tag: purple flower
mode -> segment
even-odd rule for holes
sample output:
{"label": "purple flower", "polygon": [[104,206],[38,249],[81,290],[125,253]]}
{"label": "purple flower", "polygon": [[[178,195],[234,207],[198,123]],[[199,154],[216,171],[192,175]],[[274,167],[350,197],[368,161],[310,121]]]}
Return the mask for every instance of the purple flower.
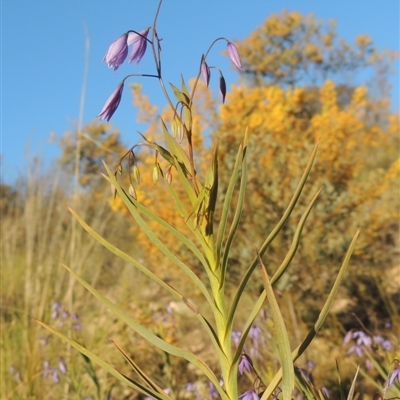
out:
{"label": "purple flower", "polygon": [[43,363],[44,368],[43,377],[46,378],[47,378],[47,377],[52,370],[50,367],[50,364],[48,360],[45,360]]}
{"label": "purple flower", "polygon": [[221,74],[219,82],[219,88],[223,104],[225,102],[226,90],[226,83],[224,78]]}
{"label": "purple flower", "polygon": [[148,28],[138,33],[140,34],[130,32],[128,38],[127,43],[128,45],[133,44],[133,46],[129,61],[129,63],[131,63],[136,60],[138,64],[144,55],[146,51],[147,43],[147,37],[150,28]]}
{"label": "purple flower", "polygon": [[67,372],[67,368],[64,360],[61,356],[60,359],[58,366],[59,370],[62,374],[66,374]]}
{"label": "purple flower", "polygon": [[250,328],[249,333],[249,337],[255,341],[256,342],[258,342],[259,336],[262,331],[261,328],[256,325],[252,325]]}
{"label": "purple flower", "polygon": [[344,338],[343,343],[344,346],[348,344],[352,338],[353,333],[354,332],[350,331],[348,332],[347,332]]}
{"label": "purple flower", "polygon": [[54,383],[59,383],[60,380],[56,369],[54,368],[52,368],[52,379]]}
{"label": "purple flower", "polygon": [[396,379],[400,384],[400,366],[399,364],[395,370],[394,368],[394,370],[389,377],[387,386],[389,386],[394,383]]}
{"label": "purple flower", "polygon": [[253,390],[249,391],[240,396],[239,395],[239,400],[259,400],[260,397],[258,395],[255,391],[256,390]]}
{"label": "purple flower", "polygon": [[242,66],[240,56],[237,48],[233,43],[228,41],[227,48],[229,57],[236,67],[240,70],[242,70]]}
{"label": "purple flower", "polygon": [[232,340],[235,344],[237,348],[238,347],[239,343],[242,333],[238,331],[232,331],[232,336],[231,334]]}
{"label": "purple flower", "polygon": [[202,61],[201,66],[201,71],[202,77],[205,82],[208,88],[209,85],[210,77],[210,69],[205,61]]}
{"label": "purple flower", "polygon": [[326,387],[322,387],[321,391],[324,397],[325,398],[329,399],[329,392],[327,388]]}
{"label": "purple flower", "polygon": [[250,357],[248,356],[244,353],[242,353],[240,358],[238,367],[239,371],[239,372],[242,376],[245,370],[246,370],[251,373],[253,369],[253,363]]}
{"label": "purple flower", "polygon": [[219,398],[219,396],[218,392],[215,387],[213,383],[211,382],[209,382],[209,389],[210,399],[217,398]]}
{"label": "purple flower", "polygon": [[52,319],[57,319],[59,315],[59,313],[61,309],[61,304],[58,302],[54,302],[56,303],[53,303],[51,308],[52,310]]}
{"label": "purple flower", "polygon": [[361,345],[357,345],[359,344],[352,346],[347,352],[347,354],[352,354],[350,353],[356,352],[360,358],[361,356],[362,358],[363,353],[363,349],[362,349]]}
{"label": "purple flower", "polygon": [[382,349],[386,351],[391,351],[393,348],[393,344],[389,341],[391,340],[384,340],[381,344]]}
{"label": "purple flower", "polygon": [[72,317],[71,317],[73,321],[78,321],[79,319],[79,315],[76,313],[72,314]]}
{"label": "purple flower", "polygon": [[352,337],[353,339],[357,339],[356,341],[357,345],[364,345],[368,348],[370,348],[372,343],[372,339],[366,333],[362,331],[354,331]]}
{"label": "purple flower", "polygon": [[127,43],[128,37],[128,33],[124,33],[121,37],[112,42],[107,51],[102,61],[102,62],[106,61],[109,68],[114,68],[114,71],[116,71],[120,65],[124,62],[127,56],[128,52],[128,47]]}
{"label": "purple flower", "polygon": [[121,82],[116,89],[111,95],[106,102],[102,110],[98,116],[99,120],[105,120],[109,121],[112,116],[118,107],[118,106],[120,102],[124,86],[124,82]]}

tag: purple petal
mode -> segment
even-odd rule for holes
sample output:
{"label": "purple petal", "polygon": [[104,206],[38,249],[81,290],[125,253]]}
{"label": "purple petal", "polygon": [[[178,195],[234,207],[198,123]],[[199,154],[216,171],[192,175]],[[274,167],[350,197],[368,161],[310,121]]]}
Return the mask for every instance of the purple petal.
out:
{"label": "purple petal", "polygon": [[106,102],[102,110],[98,116],[99,120],[105,120],[109,121],[112,116],[118,107],[118,106],[120,102],[124,86],[124,82],[121,82],[116,89],[111,95]]}
{"label": "purple petal", "polygon": [[147,38],[146,40],[150,28],[149,28],[139,33],[141,34],[140,35],[136,34],[136,36],[129,39],[129,44],[133,43],[133,48],[130,56],[129,63],[131,63],[136,60],[138,64],[144,55],[146,51],[147,45]]}
{"label": "purple petal", "polygon": [[103,61],[107,62],[109,68],[114,68],[114,71],[118,69],[118,68],[125,60],[127,56],[128,52],[128,46],[127,44],[128,34],[126,33],[119,38],[112,42],[107,51],[103,59]]}
{"label": "purple petal", "polygon": [[240,70],[242,70],[242,66],[240,56],[237,48],[232,42],[228,42],[227,46],[228,52],[229,57],[236,67]]}
{"label": "purple petal", "polygon": [[210,77],[210,69],[205,61],[204,60],[201,64],[201,71],[202,77],[205,82],[208,88],[209,85]]}

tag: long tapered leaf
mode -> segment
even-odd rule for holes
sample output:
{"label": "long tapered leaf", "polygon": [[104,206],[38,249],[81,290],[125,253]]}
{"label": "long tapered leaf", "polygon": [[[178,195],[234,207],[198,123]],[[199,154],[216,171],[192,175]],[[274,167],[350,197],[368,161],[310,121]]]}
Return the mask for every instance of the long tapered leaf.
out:
{"label": "long tapered leaf", "polygon": [[[305,211],[301,217],[296,229],[292,242],[287,254],[275,273],[271,279],[271,284],[274,285],[282,275],[294,257],[300,241],[302,231],[305,224],[307,218],[319,195],[321,191],[320,189],[313,198]],[[264,290],[255,304],[245,324],[244,332],[248,332],[251,325],[258,314],[266,298],[266,293]],[[243,344],[246,339],[246,335],[242,334],[241,341]],[[237,352],[241,351],[241,347],[239,344]],[[235,356],[239,357],[240,353]]]}
{"label": "long tapered leaf", "polygon": [[[271,243],[280,231],[291,214],[299,198],[307,179],[315,158],[318,146],[318,142],[312,153],[305,170],[302,176],[291,200],[281,219],[269,235],[262,245],[259,251],[261,256],[265,253]],[[233,299],[229,312],[227,334],[231,334],[234,316],[241,297],[250,278],[257,264],[257,258],[255,257],[250,265],[241,281]]]}
{"label": "long tapered leaf", "polygon": [[[191,172],[191,166],[189,158],[187,154],[184,150],[169,133],[167,128],[163,120],[161,120],[165,139],[169,152],[173,155],[181,167],[186,177]],[[176,168],[178,166],[175,164]]]}
{"label": "long tapered leaf", "polygon": [[223,400],[229,400],[226,394],[219,384],[219,381],[209,367],[194,354],[189,351],[177,347],[166,342],[145,327],[138,323],[132,318],[98,291],[70,268],[63,264],[63,267],[76,279],[95,297],[110,310],[121,320],[148,342],[167,353],[184,359],[191,363],[203,372],[206,377],[215,385],[218,392]]}
{"label": "long tapered leaf", "polygon": [[105,177],[115,188],[130,212],[142,230],[160,251],[180,268],[196,285],[201,291],[209,303],[210,307],[215,308],[214,303],[204,284],[194,272],[174,254],[169,249],[158,237],[154,232],[147,224],[141,216],[137,208],[129,199],[129,197],[117,181],[105,163],[104,165],[109,175]]}
{"label": "long tapered leaf", "polygon": [[117,379],[132,388],[145,395],[154,397],[155,399],[164,400],[172,400],[166,393],[159,393],[125,376],[116,370],[110,365],[99,357],[72,339],[48,325],[41,321],[36,320],[39,324],[52,333],[59,337],[66,342],[83,354],[95,363],[100,366],[112,375]]}
{"label": "long tapered leaf", "polygon": [[335,360],[336,364],[336,368],[338,376],[338,382],[340,394],[340,400],[344,400],[345,398],[342,383],[340,371],[339,366],[339,364],[336,358]]}
{"label": "long tapered leaf", "polygon": [[245,192],[247,181],[247,130],[243,145],[243,155],[241,167],[241,178],[240,182],[239,195],[234,216],[226,242],[224,250],[223,258],[221,267],[222,269],[221,287],[224,285],[226,273],[228,265],[228,261],[229,257],[230,249],[238,227],[242,212],[245,199]]}
{"label": "long tapered leaf", "polygon": [[[354,250],[357,239],[360,232],[358,230],[353,238],[333,286],[314,326],[312,327],[303,341],[292,353],[293,362],[300,357],[311,343],[314,338],[320,329],[328,314],[344,276],[352,254]],[[268,386],[260,400],[267,400],[279,383],[282,377],[282,368],[276,374]]]}
{"label": "long tapered leaf", "polygon": [[261,269],[262,276],[267,298],[270,306],[272,318],[274,323],[275,333],[275,339],[277,344],[279,356],[282,368],[282,392],[283,400],[291,400],[291,394],[294,387],[295,376],[294,375],[294,368],[292,359],[289,339],[286,327],[278,304],[274,294],[272,286],[265,267],[258,253],[258,259]]}
{"label": "long tapered leaf", "polygon": [[164,390],[159,386],[141,369],[127,353],[122,350],[122,349],[115,341],[111,340],[114,345],[121,353],[131,366],[136,373],[140,376],[144,383],[148,385],[151,389],[159,393],[164,393]]}
{"label": "long tapered leaf", "polygon": [[[195,311],[196,316],[205,329],[214,346],[217,353],[226,357],[223,353],[215,332],[211,325],[204,316],[194,309],[194,306],[190,304],[186,298],[169,284],[162,280],[155,274],[153,273],[136,260],[114,246],[102,237],[80,218],[79,215],[70,209],[71,212],[86,231],[90,234],[101,244],[113,253],[131,264],[169,292],[177,299],[181,301],[193,311]],[[213,304],[214,312],[219,312]],[[128,197],[127,200],[133,202],[134,200]],[[144,207],[141,204],[140,207]]]}
{"label": "long tapered leaf", "polygon": [[302,216],[299,222],[294,235],[291,246],[284,259],[279,267],[271,279],[274,285],[278,281],[285,271],[293,259],[297,251],[299,245],[302,232],[306,221],[318,197],[321,192],[322,188],[321,188],[312,199],[310,203],[305,211]]}
{"label": "long tapered leaf", "polygon": [[176,299],[181,300],[185,297],[170,285],[164,281],[151,271],[136,260],[124,252],[113,245],[105,239],[94,230],[73,210],[69,208],[70,211],[81,225],[95,240],[101,244],[111,252],[117,256],[131,264],[136,268],[162,287],[172,294]]}
{"label": "long tapered leaf", "polygon": [[360,368],[358,365],[356,372],[356,373],[353,379],[352,384],[349,391],[348,395],[347,400],[353,400],[355,390],[355,386],[357,378]]}
{"label": "long tapered leaf", "polygon": [[220,220],[219,225],[218,234],[217,236],[216,249],[219,260],[221,256],[223,240],[228,220],[228,216],[235,186],[239,175],[239,169],[241,165],[243,157],[243,144],[240,144],[238,152],[236,158],[233,171],[231,176],[225,196]]}

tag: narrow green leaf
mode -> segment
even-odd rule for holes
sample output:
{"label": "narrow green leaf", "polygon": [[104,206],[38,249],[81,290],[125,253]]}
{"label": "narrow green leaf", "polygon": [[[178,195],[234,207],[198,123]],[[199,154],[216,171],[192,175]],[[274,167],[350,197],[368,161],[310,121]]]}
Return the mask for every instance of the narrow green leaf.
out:
{"label": "narrow green leaf", "polygon": [[[309,205],[303,214],[299,222],[294,235],[291,246],[286,256],[272,278],[271,279],[271,284],[274,285],[282,275],[292,260],[295,254],[299,244],[302,231],[307,218],[320,193],[320,189],[315,196],[314,196]],[[255,304],[245,324],[244,332],[246,331],[251,325],[258,314],[266,298],[266,293],[264,290]],[[242,335],[242,339],[245,341],[246,337]],[[242,285],[242,290],[244,290],[246,286]]]}
{"label": "narrow green leaf", "polygon": [[309,215],[318,197],[321,192],[322,188],[318,190],[318,191],[311,201],[307,208],[303,214],[299,222],[294,235],[291,246],[284,259],[270,281],[274,284],[278,281],[285,271],[293,259],[297,251],[300,242],[301,234],[307,218]]}
{"label": "narrow green leaf", "polygon": [[185,83],[183,76],[181,74],[181,90],[184,95],[189,99],[190,97],[190,95]]}
{"label": "narrow green leaf", "polygon": [[125,192],[121,187],[105,163],[104,165],[109,175],[104,177],[115,186],[116,190],[123,200],[128,209],[142,230],[161,252],[173,262],[192,280],[201,291],[212,308],[214,309],[215,307],[214,303],[204,284],[196,274],[174,254],[169,249],[158,237],[142,218],[138,210]]}
{"label": "narrow green leaf", "polygon": [[240,182],[239,195],[236,206],[235,212],[231,226],[228,235],[224,249],[223,257],[221,267],[222,268],[221,275],[221,289],[225,282],[225,278],[228,265],[230,251],[241,217],[245,199],[245,193],[247,181],[247,148],[246,137],[245,139],[243,150],[243,157],[241,165],[241,175]]}
{"label": "narrow green leaf", "polygon": [[190,352],[172,345],[166,342],[146,328],[138,323],[113,303],[104,296],[75,272],[67,266],[63,264],[63,267],[68,270],[71,275],[76,279],[95,297],[103,304],[112,311],[115,315],[143,338],[154,346],[171,355],[185,359],[201,370],[204,374],[215,386],[222,399],[229,400],[226,394],[220,385],[218,380],[209,367],[194,354]]}
{"label": "narrow green leaf", "polygon": [[338,376],[338,381],[340,393],[340,398],[341,400],[345,400],[345,398],[342,384],[340,371],[339,367],[339,363],[338,363],[337,359],[335,359],[337,372]]}
{"label": "narrow green leaf", "polygon": [[131,357],[127,354],[112,340],[111,340],[114,345],[121,353],[131,366],[136,373],[140,376],[144,383],[148,385],[151,389],[161,394],[165,393],[164,390],[153,381],[151,379],[134,361]]}
{"label": "narrow green leaf", "polygon": [[153,390],[148,388],[137,382],[131,379],[129,379],[119,372],[106,362],[84,347],[82,346],[74,340],[70,338],[41,321],[36,320],[39,324],[52,333],[59,337],[66,342],[76,349],[81,353],[100,366],[120,381],[124,383],[130,387],[147,396],[151,396],[156,399],[163,400],[172,400],[169,396],[164,393],[158,393]]}
{"label": "narrow green leaf", "polygon": [[226,227],[228,219],[228,216],[233,195],[235,185],[238,178],[239,169],[243,161],[243,144],[241,144],[238,151],[235,162],[234,167],[225,196],[219,226],[216,244],[216,248],[218,259],[220,259],[222,254],[222,245]]}
{"label": "narrow green leaf", "polygon": [[170,84],[170,85],[178,102],[180,102],[186,105],[189,105],[190,101],[189,96],[185,95],[185,93],[181,92],[176,86],[171,83]]}
{"label": "narrow green leaf", "polygon": [[[303,341],[292,353],[293,362],[301,356],[310,344],[320,329],[325,319],[328,314],[344,276],[352,254],[354,250],[357,239],[359,235],[360,231],[357,231],[350,245],[330,293],[324,305],[314,326],[312,327]],[[280,369],[274,377],[266,389],[261,399],[262,400],[267,400],[268,398],[273,392],[282,378],[282,369]]]}
{"label": "narrow green leaf", "polygon": [[69,208],[70,211],[81,225],[95,240],[101,244],[111,252],[120,258],[126,261],[142,272],[151,279],[165,289],[170,293],[177,299],[182,300],[183,296],[176,290],[172,286],[168,284],[136,260],[113,245],[101,236],[94,230],[73,210]]}
{"label": "narrow green leaf", "polygon": [[191,111],[187,106],[183,106],[183,121],[186,128],[189,132],[192,128],[192,115]]}
{"label": "narrow green leaf", "polygon": [[147,146],[148,146],[159,152],[162,157],[168,162],[172,165],[176,164],[175,163],[175,160],[168,150],[167,150],[161,146],[154,142],[148,140],[144,135],[139,132],[138,132],[141,137],[145,140]]}
{"label": "narrow green leaf", "polygon": [[278,351],[282,369],[282,390],[283,400],[291,400],[291,394],[294,387],[295,378],[294,373],[294,368],[292,359],[289,339],[286,327],[270,281],[265,267],[258,253],[258,261],[261,268],[261,271],[266,294],[270,307],[275,330],[275,339],[277,343]]}
{"label": "narrow green leaf", "polygon": [[[284,225],[291,214],[299,198],[307,179],[315,158],[318,146],[318,142],[312,153],[308,163],[291,200],[281,219],[269,235],[263,244],[260,249],[260,255],[262,256]],[[231,334],[235,312],[238,306],[240,299],[251,276],[257,264],[257,258],[255,257],[246,272],[240,283],[233,300],[229,312],[227,334]]]}
{"label": "narrow green leaf", "polygon": [[360,368],[358,365],[356,372],[356,373],[353,379],[347,399],[348,400],[353,400],[355,388],[355,386],[357,378]]}
{"label": "narrow green leaf", "polygon": [[219,145],[218,140],[213,153],[213,158],[210,169],[208,172],[205,184],[205,188],[209,189],[209,198],[207,206],[207,218],[208,216],[206,231],[207,236],[211,236],[213,233],[213,227],[214,215],[216,206],[218,191],[218,151]]}

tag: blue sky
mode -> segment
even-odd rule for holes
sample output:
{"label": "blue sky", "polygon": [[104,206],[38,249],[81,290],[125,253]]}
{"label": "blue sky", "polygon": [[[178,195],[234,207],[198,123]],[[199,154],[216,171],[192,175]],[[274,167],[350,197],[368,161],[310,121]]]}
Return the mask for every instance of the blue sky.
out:
{"label": "blue sky", "polygon": [[[142,30],[152,23],[158,0],[2,0],[1,5],[1,160],[3,182],[12,183],[18,175],[26,173],[29,158],[40,155],[48,164],[59,154],[57,145],[48,143],[51,131],[58,135],[73,129],[79,114],[85,55],[85,28],[90,38],[89,68],[83,122],[89,122],[97,116],[105,101],[121,79],[128,73],[152,73],[154,69],[148,53],[137,68],[135,63],[123,65],[115,74],[101,61],[110,42],[129,29]],[[380,49],[399,50],[399,0],[336,0],[332,1],[310,0],[164,0],[158,24],[158,31],[163,40],[164,81],[178,83],[181,72],[186,79],[194,76],[197,71],[200,56],[216,37],[224,36],[230,39],[242,39],[263,22],[268,15],[286,9],[290,11],[296,10],[304,14],[314,13],[317,18],[337,20],[337,32],[351,43],[359,33],[369,34]],[[112,123],[120,129],[125,143],[132,144],[137,140],[136,131],[138,127],[130,93],[126,90],[119,108],[112,118]],[[225,44],[221,42],[213,52],[211,63],[220,66],[224,73],[228,86],[238,78],[237,74],[221,54]],[[145,91],[155,103],[163,104],[157,82],[141,78]],[[394,110],[399,108],[399,81],[398,72],[392,77],[393,89],[392,98]],[[217,91],[215,80],[211,85]]]}

